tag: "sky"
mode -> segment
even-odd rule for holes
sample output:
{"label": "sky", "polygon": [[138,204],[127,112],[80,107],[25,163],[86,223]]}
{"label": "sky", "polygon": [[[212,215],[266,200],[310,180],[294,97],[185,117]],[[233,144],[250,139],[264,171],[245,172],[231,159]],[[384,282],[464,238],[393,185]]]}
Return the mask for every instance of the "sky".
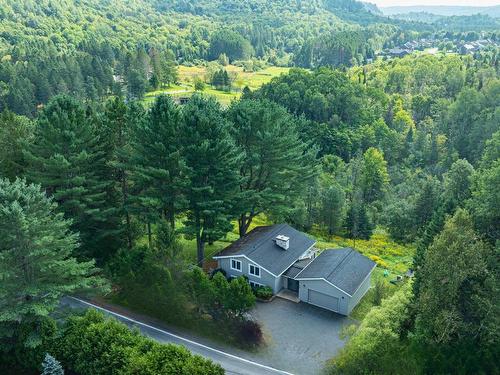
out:
{"label": "sky", "polygon": [[485,6],[500,5],[500,0],[473,0],[475,1],[467,0],[365,0],[369,2],[376,3],[378,7],[391,6],[401,6],[424,5],[441,5],[454,6],[452,5],[461,6],[471,5],[476,6]]}

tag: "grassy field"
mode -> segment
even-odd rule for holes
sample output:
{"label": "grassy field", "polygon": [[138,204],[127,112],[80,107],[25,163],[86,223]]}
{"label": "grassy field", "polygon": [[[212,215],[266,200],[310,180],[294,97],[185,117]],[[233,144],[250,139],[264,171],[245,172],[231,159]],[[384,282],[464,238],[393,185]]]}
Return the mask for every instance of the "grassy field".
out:
{"label": "grassy field", "polygon": [[[207,95],[213,96],[224,106],[228,106],[232,100],[239,98],[242,89],[247,85],[252,91],[260,88],[263,84],[267,83],[273,78],[288,72],[290,68],[280,67],[268,67],[262,70],[255,72],[245,72],[242,67],[238,67],[233,65],[229,65],[225,68],[231,76],[232,75],[236,77],[233,83],[234,91],[228,92],[216,90],[207,84],[203,93]],[[206,73],[206,67],[202,66],[196,66],[192,67],[184,66],[179,66],[179,83],[171,86],[167,88],[154,91],[147,93],[144,100],[145,103],[151,103],[155,97],[161,94],[169,94],[176,97],[188,97],[195,92],[193,82],[196,77],[205,79]]]}

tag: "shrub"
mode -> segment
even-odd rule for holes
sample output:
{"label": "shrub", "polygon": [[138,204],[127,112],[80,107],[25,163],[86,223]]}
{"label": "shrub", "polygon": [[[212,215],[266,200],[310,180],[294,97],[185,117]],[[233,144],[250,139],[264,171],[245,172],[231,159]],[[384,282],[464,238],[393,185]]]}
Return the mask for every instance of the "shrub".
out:
{"label": "shrub", "polygon": [[64,371],[60,363],[53,357],[49,354],[47,353],[42,364],[42,375],[64,375]]}
{"label": "shrub", "polygon": [[379,306],[381,303],[387,292],[387,288],[385,283],[384,280],[380,279],[376,281],[374,288],[373,298],[373,302],[375,306]]}
{"label": "shrub", "polygon": [[[6,344],[10,342],[11,345],[0,345],[0,363],[3,362],[11,364],[13,367],[16,363],[27,369],[32,369],[39,368],[52,341],[57,334],[57,328],[56,323],[51,317],[46,317],[37,321],[33,321],[23,322],[13,327],[12,336],[13,340],[6,340]],[[4,327],[0,326],[0,330]],[[1,352],[5,350],[5,354]]]}
{"label": "shrub", "polygon": [[131,330],[125,325],[113,319],[105,318],[103,314],[94,310],[88,310],[84,316],[73,316],[69,318],[62,329],[61,337],[56,343],[53,348],[62,362],[68,369],[81,375],[134,374],[154,374],[175,375],[201,374],[220,375],[224,373],[223,369],[209,360],[193,355],[185,348],[170,344],[166,345],[160,344]]}
{"label": "shrub", "polygon": [[211,280],[208,276],[202,269],[195,267],[189,274],[187,286],[193,301],[198,307],[200,311],[208,312],[215,320],[240,318],[255,305],[255,297],[248,282],[242,277],[233,280],[229,283],[222,273],[216,272]]}
{"label": "shrub", "polygon": [[225,270],[221,268],[218,268],[214,270],[210,273],[210,278],[213,278],[217,273],[221,273],[223,276],[227,278],[227,274]]}
{"label": "shrub", "polygon": [[273,295],[273,291],[271,287],[267,286],[260,286],[252,290],[257,298],[265,300],[269,300]]}
{"label": "shrub", "polygon": [[379,256],[375,255],[370,255],[369,258],[375,262],[377,263],[377,265],[383,268],[389,268],[388,264],[381,258]]}
{"label": "shrub", "polygon": [[147,340],[145,344],[140,347],[130,356],[130,360],[126,368],[120,375],[133,375],[138,374],[145,375],[168,374],[190,375],[219,374],[223,374],[223,370],[217,366],[199,356],[193,356],[186,348],[177,346],[172,344],[161,344]]}
{"label": "shrub", "polygon": [[195,91],[204,91],[205,89],[205,82],[200,78],[199,77],[195,77],[194,80],[194,87]]}
{"label": "shrub", "polygon": [[400,340],[400,330],[408,315],[408,310],[411,297],[411,283],[407,283],[393,295],[389,298],[382,301],[381,305],[371,309],[348,342],[333,360],[329,373],[346,375],[355,374],[419,374],[418,365],[413,354],[408,351],[408,346]]}
{"label": "shrub", "polygon": [[238,338],[243,346],[255,347],[261,344],[263,340],[263,336],[262,331],[260,324],[254,321],[250,320],[243,321],[239,321],[237,329],[238,333]]}
{"label": "shrub", "polygon": [[108,272],[119,287],[118,293],[114,293],[113,299],[121,305],[128,305],[169,322],[181,323],[185,321],[187,299],[183,290],[178,286],[183,284],[183,274],[177,270],[183,268],[182,261],[172,255],[176,252],[175,245],[164,248],[170,240],[165,235],[164,231],[162,236],[157,236],[157,249],[150,249],[146,246],[138,246],[131,249],[120,250],[108,265]]}

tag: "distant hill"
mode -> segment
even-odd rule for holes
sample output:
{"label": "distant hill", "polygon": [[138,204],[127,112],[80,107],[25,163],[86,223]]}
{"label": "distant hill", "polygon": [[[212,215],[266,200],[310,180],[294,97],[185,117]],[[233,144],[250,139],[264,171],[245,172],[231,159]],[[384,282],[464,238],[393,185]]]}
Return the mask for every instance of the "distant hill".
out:
{"label": "distant hill", "polygon": [[485,14],[491,17],[500,17],[500,5],[483,7],[473,6],[420,6],[401,6],[381,7],[379,8],[384,15],[391,15],[413,13],[428,13],[441,16],[467,16],[477,14]]}

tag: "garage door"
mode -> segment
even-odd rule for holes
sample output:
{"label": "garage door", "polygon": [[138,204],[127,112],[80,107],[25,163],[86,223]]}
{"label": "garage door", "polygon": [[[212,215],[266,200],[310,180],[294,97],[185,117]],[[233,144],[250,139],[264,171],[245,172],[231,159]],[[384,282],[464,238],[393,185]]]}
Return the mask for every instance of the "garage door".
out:
{"label": "garage door", "polygon": [[339,311],[339,299],[335,297],[325,294],[314,290],[308,289],[308,302],[314,305],[318,306],[337,312]]}

